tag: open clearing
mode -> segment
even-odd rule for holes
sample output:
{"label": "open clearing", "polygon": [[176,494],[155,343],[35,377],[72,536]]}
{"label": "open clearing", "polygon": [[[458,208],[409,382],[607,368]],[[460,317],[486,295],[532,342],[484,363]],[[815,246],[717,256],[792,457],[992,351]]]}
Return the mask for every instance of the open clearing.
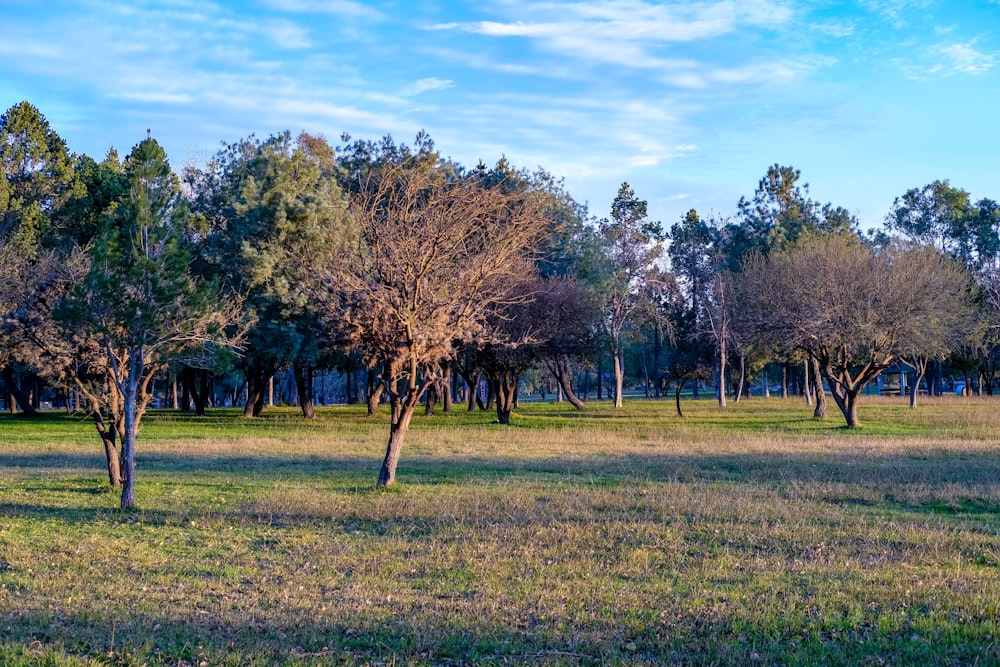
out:
{"label": "open clearing", "polygon": [[400,465],[400,485],[387,492],[373,488],[388,431],[387,415],[366,419],[362,407],[322,408],[316,422],[304,422],[293,409],[270,409],[260,420],[242,420],[235,411],[215,411],[203,419],[156,411],[146,417],[137,449],[139,511],[123,513],[107,484],[99,441],[90,422],[77,416],[0,417],[0,665],[582,664],[943,665],[1000,664],[1000,405],[991,398],[932,398],[910,411],[902,398],[866,398],[861,409],[862,430],[846,431],[836,416],[817,423],[799,400],[749,400],[720,411],[711,401],[685,403],[686,419],[676,418],[671,402],[633,401],[620,411],[600,403],[581,414],[564,405],[524,403],[510,428],[491,424],[492,414],[462,412],[415,419]]}

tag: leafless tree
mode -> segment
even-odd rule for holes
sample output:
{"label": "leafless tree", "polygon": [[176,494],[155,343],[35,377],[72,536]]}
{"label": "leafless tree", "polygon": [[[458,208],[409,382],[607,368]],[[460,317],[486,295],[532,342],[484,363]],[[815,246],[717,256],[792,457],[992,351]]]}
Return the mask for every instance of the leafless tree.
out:
{"label": "leafless tree", "polygon": [[961,325],[963,313],[971,309],[972,296],[969,279],[957,280],[953,265],[945,257],[931,261],[927,249],[895,246],[878,251],[862,243],[855,235],[810,236],[783,252],[751,256],[745,263],[740,284],[741,315],[762,342],[786,350],[801,349],[817,361],[849,428],[860,426],[856,407],[863,388],[883,371],[913,349],[934,350],[946,345],[946,332]]}
{"label": "leafless tree", "polygon": [[458,344],[486,338],[488,318],[503,308],[530,297],[514,289],[531,269],[530,253],[544,229],[544,219],[532,196],[488,185],[474,173],[464,177],[442,167],[439,161],[421,153],[388,160],[361,174],[350,199],[358,236],[325,271],[330,317],[343,324],[350,343],[364,355],[366,361],[381,360],[383,382],[391,405],[390,434],[378,482],[382,487],[394,484],[399,457],[412,415],[427,387],[435,380],[434,371],[455,355]]}

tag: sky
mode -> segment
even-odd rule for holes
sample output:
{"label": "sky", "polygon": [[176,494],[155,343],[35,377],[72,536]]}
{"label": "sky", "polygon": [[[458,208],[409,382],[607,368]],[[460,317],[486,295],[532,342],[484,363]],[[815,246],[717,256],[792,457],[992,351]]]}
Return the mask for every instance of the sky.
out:
{"label": "sky", "polygon": [[516,166],[547,171],[565,180],[566,189],[596,217],[606,217],[622,181],[649,203],[649,217],[670,226],[692,207],[703,216],[731,217],[772,164],[796,167],[814,200],[848,208],[866,229],[880,226],[895,197],[940,178],[979,197],[1000,198],[1000,0],[702,0],[698,1],[604,0],[573,2],[561,0],[247,0],[228,2],[205,0],[0,0],[0,105],[4,110],[24,99],[37,106],[73,151],[101,159],[112,145],[123,155],[151,129],[176,168],[207,160],[223,143],[290,130],[322,134],[335,144],[345,132],[355,138],[376,139],[388,134],[408,144],[420,130],[427,130],[442,154],[470,167],[505,156]]}

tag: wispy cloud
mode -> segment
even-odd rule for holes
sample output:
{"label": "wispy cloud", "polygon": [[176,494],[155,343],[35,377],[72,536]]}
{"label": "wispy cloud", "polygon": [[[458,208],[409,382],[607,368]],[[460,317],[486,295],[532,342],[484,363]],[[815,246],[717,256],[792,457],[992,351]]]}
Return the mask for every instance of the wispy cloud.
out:
{"label": "wispy cloud", "polygon": [[895,58],[892,63],[908,78],[916,80],[964,75],[981,75],[991,71],[996,63],[996,54],[982,52],[975,47],[976,40],[967,42],[939,44],[929,48],[918,58]]}
{"label": "wispy cloud", "polygon": [[993,68],[995,61],[995,55],[981,52],[974,47],[975,42],[967,42],[937,46],[936,51],[944,58],[944,62],[935,66],[930,72],[934,73],[945,72],[968,74],[984,74]]}
{"label": "wispy cloud", "polygon": [[835,38],[844,38],[849,37],[855,34],[856,28],[854,22],[839,22],[835,21],[831,22],[814,23],[809,26],[811,30]]}
{"label": "wispy cloud", "polygon": [[445,80],[432,77],[420,79],[406,86],[400,91],[400,95],[404,97],[410,97],[418,95],[425,92],[436,90],[442,90],[454,87],[455,83],[451,80]]}
{"label": "wispy cloud", "polygon": [[183,93],[153,92],[125,91],[116,96],[123,99],[149,103],[170,104],[187,104],[193,102],[195,98],[191,95]]}
{"label": "wispy cloud", "polygon": [[931,0],[859,0],[861,6],[880,15],[898,29],[903,29],[915,21],[919,23],[922,19],[922,13],[918,15],[915,10],[927,8],[931,4]]}
{"label": "wispy cloud", "polygon": [[350,0],[264,0],[263,5],[275,10],[293,13],[309,13],[332,14],[356,19],[373,20],[381,21],[386,19],[385,15],[378,10],[363,3]]}
{"label": "wispy cloud", "polygon": [[662,5],[636,0],[607,0],[593,3],[524,3],[517,6],[518,16],[532,16],[534,20],[460,22],[440,23],[430,26],[430,30],[463,32],[488,37],[530,39],[542,48],[582,59],[637,68],[660,68],[672,65],[671,60],[656,54],[656,46],[702,40],[724,36],[744,26],[777,28],[788,23],[794,14],[785,3],[766,0],[731,1]]}
{"label": "wispy cloud", "polygon": [[308,48],[312,45],[307,32],[304,28],[293,22],[286,20],[270,21],[267,26],[260,29],[277,45],[286,49],[301,49]]}

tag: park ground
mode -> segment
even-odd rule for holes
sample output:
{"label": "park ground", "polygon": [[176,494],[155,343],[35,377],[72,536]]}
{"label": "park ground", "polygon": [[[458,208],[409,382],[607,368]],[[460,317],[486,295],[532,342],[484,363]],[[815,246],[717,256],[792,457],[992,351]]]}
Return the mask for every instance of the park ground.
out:
{"label": "park ground", "polygon": [[631,401],[621,411],[600,403],[579,414],[566,405],[524,403],[509,428],[492,423],[491,414],[465,412],[416,418],[403,453],[397,487],[378,491],[374,484],[388,432],[388,417],[365,418],[362,407],[324,408],[312,423],[288,409],[270,409],[256,421],[222,409],[200,419],[165,410],[147,415],[138,446],[138,511],[122,512],[102,470],[102,451],[92,425],[79,415],[0,416],[0,665],[404,665],[408,664],[661,665],[997,665],[1000,653],[1000,402],[986,398],[937,397],[910,411],[904,398],[868,398],[861,406],[862,429],[846,430],[835,416],[818,422],[798,399],[750,399],[722,410],[710,401],[688,401],[681,420],[668,401]]}

